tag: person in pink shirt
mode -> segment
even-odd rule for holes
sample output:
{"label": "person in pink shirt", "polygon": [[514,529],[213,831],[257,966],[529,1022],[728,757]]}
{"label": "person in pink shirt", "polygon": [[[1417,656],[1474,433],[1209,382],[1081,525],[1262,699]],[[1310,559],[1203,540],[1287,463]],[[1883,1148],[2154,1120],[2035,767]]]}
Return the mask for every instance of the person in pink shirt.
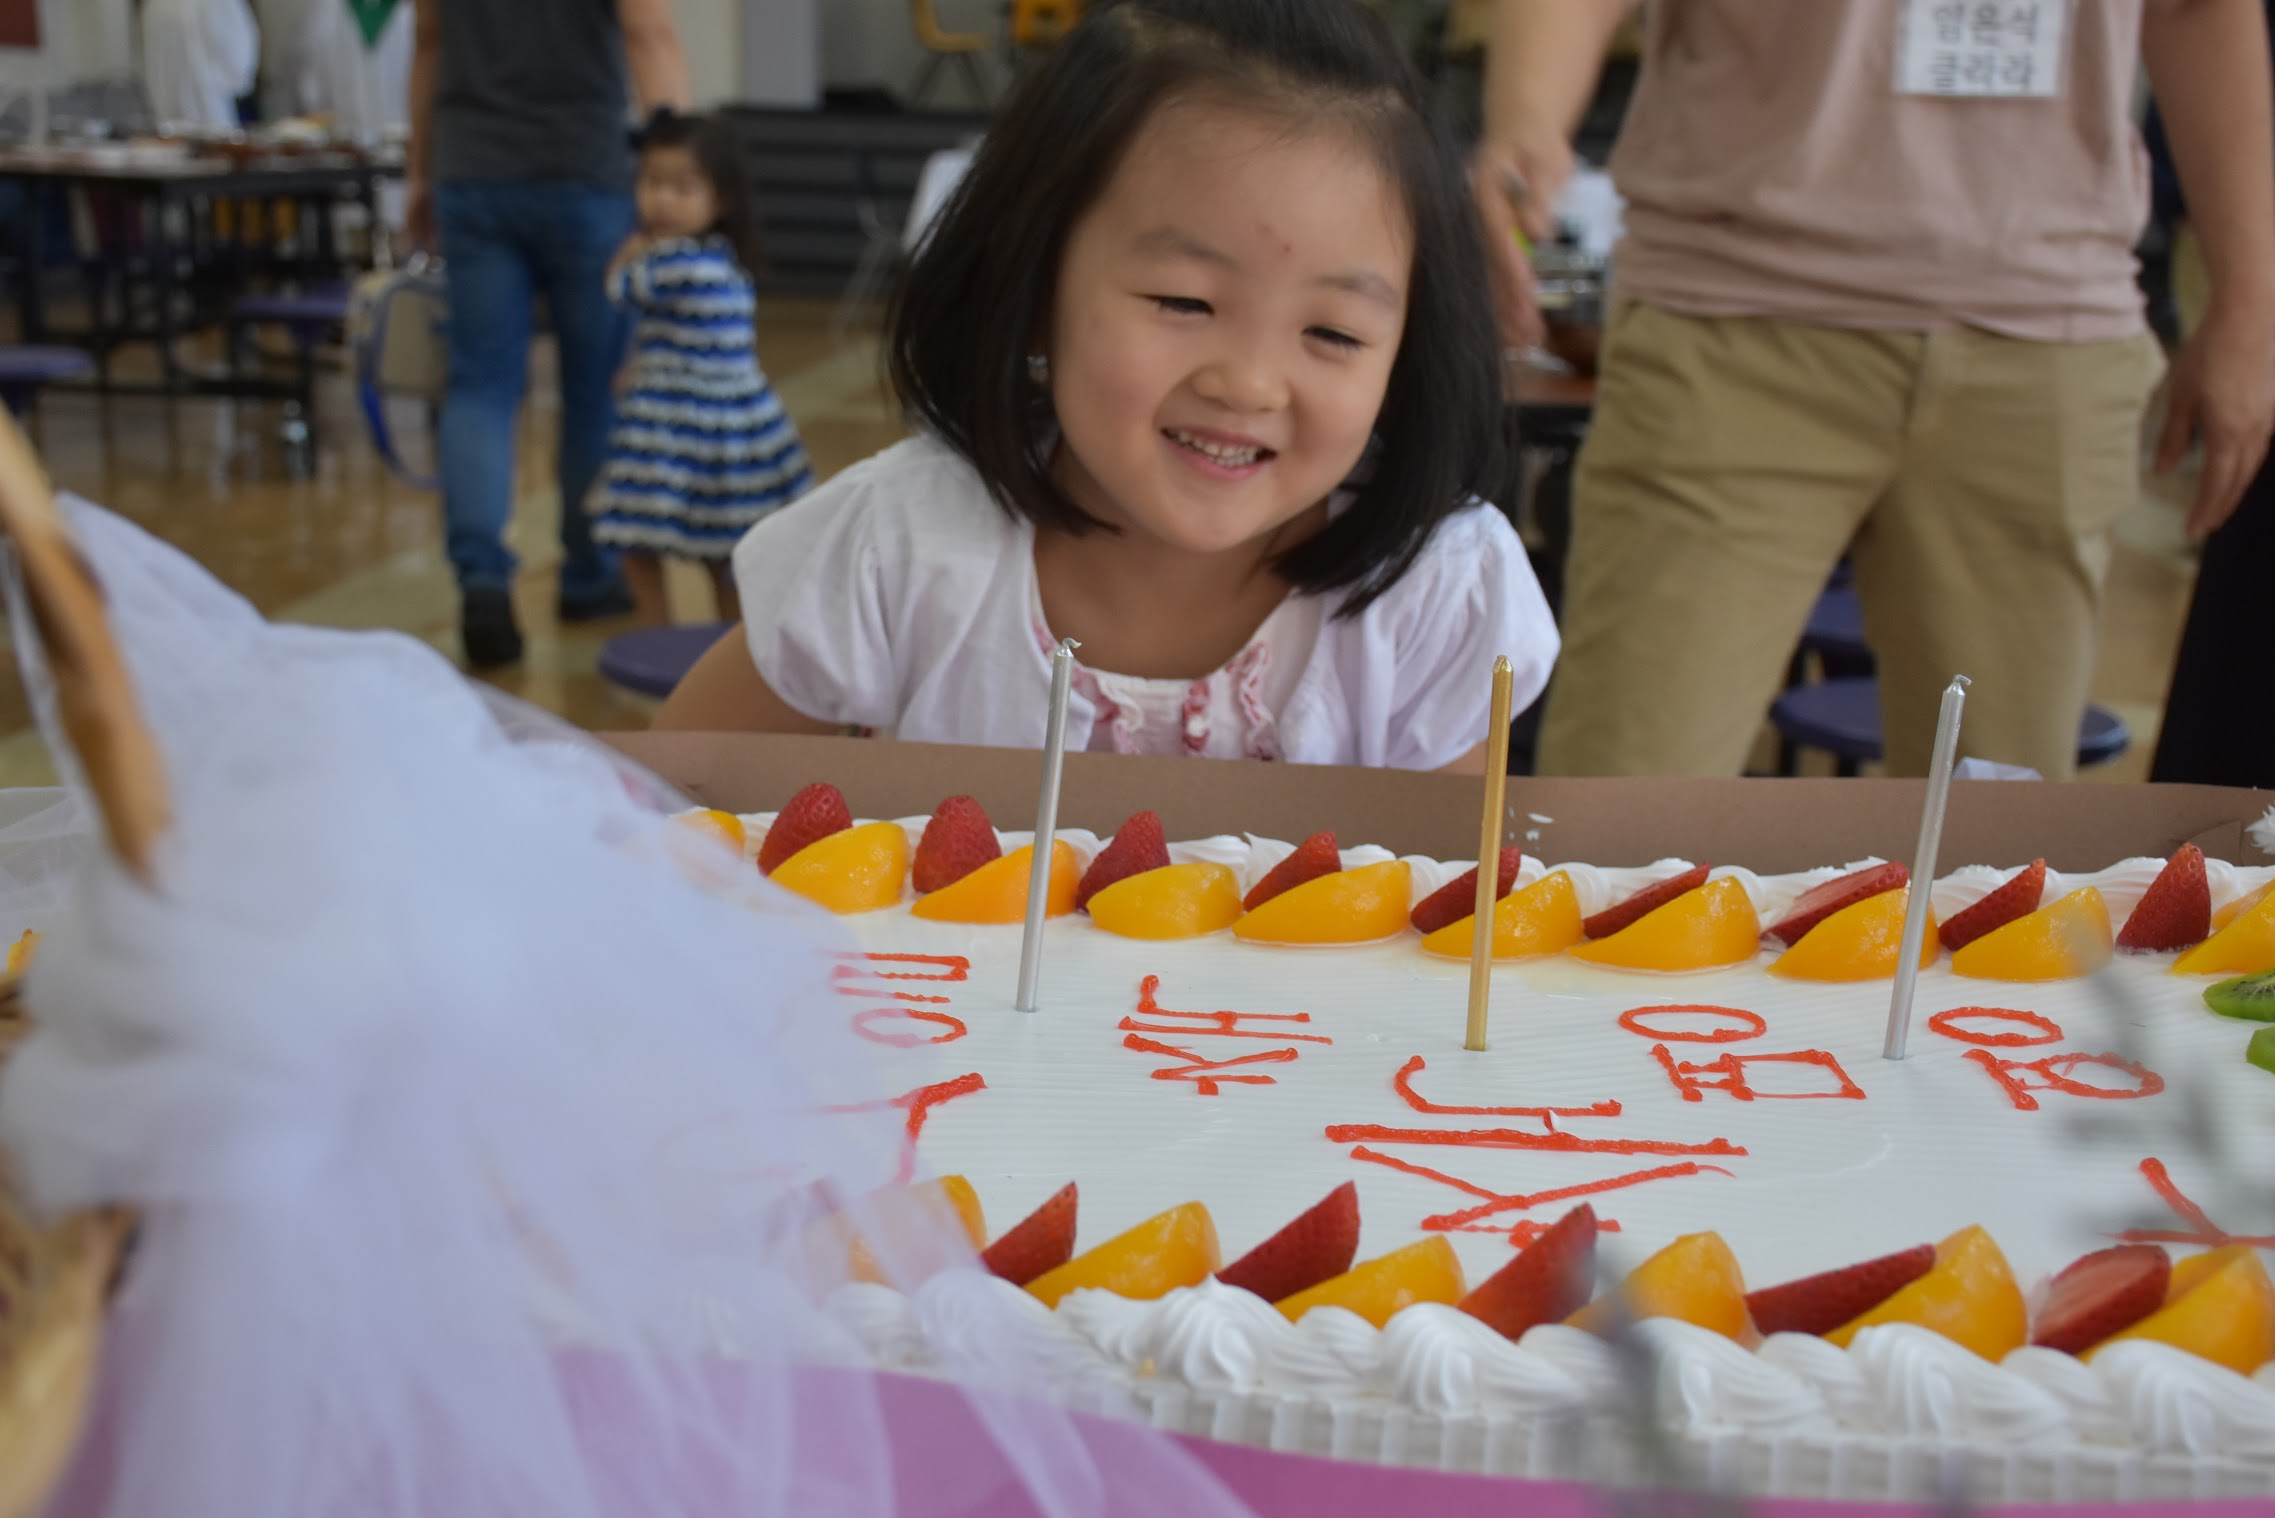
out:
{"label": "person in pink shirt", "polygon": [[[1852,556],[1879,670],[1889,770],[1924,773],[1940,688],[1959,671],[1973,678],[1963,751],[2068,776],[2093,667],[2112,522],[2138,497],[2142,414],[2166,363],[2145,325],[2132,248],[2148,212],[2148,169],[2131,108],[2143,64],[2160,102],[2214,282],[2211,310],[2173,362],[2157,465],[2170,469],[2197,440],[2203,463],[2188,529],[2204,536],[2232,512],[2275,430],[2275,150],[2261,0],[1662,0],[1649,11],[1640,84],[1610,168],[1627,202],[1593,427],[1578,468],[1562,662],[1543,726],[1540,767],[1548,773],[1735,774],[1745,761],[1809,610],[1839,558]],[[1540,237],[1573,161],[1568,139],[1627,0],[1499,0],[1488,75],[1487,134],[1473,165],[1507,340],[1523,343],[1539,330],[1517,231]]]}

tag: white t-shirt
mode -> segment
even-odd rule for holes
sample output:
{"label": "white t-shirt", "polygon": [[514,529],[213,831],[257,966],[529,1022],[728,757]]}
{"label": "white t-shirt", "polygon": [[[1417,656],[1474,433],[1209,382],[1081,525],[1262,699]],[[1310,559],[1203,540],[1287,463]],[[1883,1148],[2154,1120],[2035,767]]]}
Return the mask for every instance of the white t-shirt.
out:
{"label": "white t-shirt", "polygon": [[[1002,511],[970,465],[937,439],[916,436],[864,461],[751,529],[732,557],[756,669],[787,704],[820,721],[893,731],[906,740],[1023,747],[1043,744],[1049,701],[1051,635],[1042,622],[1031,525]],[[1144,752],[1255,753],[1260,730],[1272,756],[1296,762],[1433,770],[1454,762],[1486,739],[1493,659],[1506,652],[1514,664],[1516,709],[1524,709],[1544,688],[1559,646],[1555,626],[1516,534],[1497,510],[1480,502],[1443,521],[1406,574],[1353,619],[1334,618],[1338,597],[1289,597],[1243,653],[1193,688],[1207,687],[1201,746],[1143,744]],[[1111,691],[1155,683],[1099,670],[1076,682],[1069,717],[1070,747],[1117,748]]]}

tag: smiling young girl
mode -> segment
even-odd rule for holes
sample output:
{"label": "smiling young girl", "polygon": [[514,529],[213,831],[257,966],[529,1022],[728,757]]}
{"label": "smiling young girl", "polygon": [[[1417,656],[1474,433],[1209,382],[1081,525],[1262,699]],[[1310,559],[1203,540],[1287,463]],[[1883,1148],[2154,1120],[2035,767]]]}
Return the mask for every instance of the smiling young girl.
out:
{"label": "smiling young girl", "polygon": [[702,660],[660,714],[659,726],[818,732],[871,727],[916,740],[1026,746],[1043,740],[1050,651],[1062,637],[1081,643],[1069,732],[1078,748],[1433,769],[1481,765],[1494,655],[1513,657],[1520,708],[1546,683],[1557,635],[1518,541],[1498,511],[1477,499],[1499,456],[1499,353],[1461,159],[1385,28],[1355,0],[1113,0],[1095,7],[1009,106],[910,272],[890,317],[891,372],[920,435],[860,464],[749,533],[734,555],[747,623]]}

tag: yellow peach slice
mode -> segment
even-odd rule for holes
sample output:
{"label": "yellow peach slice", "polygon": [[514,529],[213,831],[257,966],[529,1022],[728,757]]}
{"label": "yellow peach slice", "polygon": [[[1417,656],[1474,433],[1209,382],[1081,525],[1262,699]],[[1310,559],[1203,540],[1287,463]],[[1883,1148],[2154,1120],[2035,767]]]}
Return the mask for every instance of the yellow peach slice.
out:
{"label": "yellow peach slice", "polygon": [[2087,1359],[2108,1345],[2132,1338],[2168,1343],[2247,1376],[2275,1358],[2275,1288],[2250,1245],[2232,1244],[2175,1264],[2165,1306],[2087,1353]]}
{"label": "yellow peach slice", "polygon": [[2074,978],[2092,973],[2108,963],[2113,953],[2113,936],[2107,907],[2098,889],[2090,886],[2069,893],[2047,906],[2003,926],[1962,947],[1952,956],[1952,971],[1960,976],[2014,982],[2045,982]]}
{"label": "yellow peach slice", "polygon": [[[1032,846],[1024,846],[983,865],[949,885],[919,898],[911,909],[914,916],[929,920],[969,924],[1008,924],[1025,922],[1031,878]],[[1054,841],[1046,916],[1065,916],[1073,911],[1081,872],[1076,855],[1068,844]]]}
{"label": "yellow peach slice", "polygon": [[1394,936],[1406,927],[1410,910],[1411,868],[1404,860],[1394,860],[1317,877],[1269,899],[1233,923],[1234,934],[1246,941],[1290,945],[1324,945],[1374,942]]}
{"label": "yellow peach slice", "polygon": [[2216,909],[2211,917],[2211,928],[2215,932],[2225,928],[2242,915],[2252,910],[2275,895],[2275,880],[2246,893]]}
{"label": "yellow peach slice", "polygon": [[40,938],[39,932],[32,930],[26,930],[8,947],[4,973],[9,976],[20,975],[29,968],[36,953]]}
{"label": "yellow peach slice", "polygon": [[1098,927],[1121,937],[1146,940],[1186,939],[1213,933],[1231,925],[1242,915],[1241,896],[1234,871],[1221,864],[1198,862],[1170,865],[1141,872],[1107,886],[1092,897],[1087,910]]}
{"label": "yellow peach slice", "polygon": [[1682,1236],[1637,1266],[1616,1291],[1585,1306],[1565,1320],[1571,1325],[1600,1335],[1614,1331],[1624,1319],[1675,1318],[1743,1342],[1752,1331],[1741,1268],[1725,1241],[1717,1233],[1703,1232]]}
{"label": "yellow peach slice", "polygon": [[1314,1308],[1332,1306],[1349,1310],[1378,1328],[1386,1327],[1391,1317],[1405,1307],[1422,1301],[1453,1305],[1467,1293],[1462,1268],[1447,1239],[1435,1234],[1382,1256],[1359,1264],[1350,1270],[1275,1304],[1293,1322]]}
{"label": "yellow peach slice", "polygon": [[[1908,886],[1887,891],[1843,909],[1820,921],[1770,966],[1771,973],[1791,978],[1825,982],[1846,982],[1893,978],[1899,961],[1909,895]],[[1939,951],[1938,926],[1930,911],[1918,962],[1923,969],[1932,964]]]}
{"label": "yellow peach slice", "polygon": [[1910,1323],[1925,1327],[1995,1363],[2027,1340],[2027,1307],[2002,1250],[1981,1226],[1969,1226],[1938,1244],[1935,1263],[1928,1274],[1905,1286],[1876,1307],[1825,1336],[1830,1343],[1844,1348],[1865,1328],[1887,1323]]}
{"label": "yellow peach slice", "polygon": [[2239,915],[2203,943],[2184,952],[2172,967],[2174,974],[2255,974],[2275,968],[2275,893]]}
{"label": "yellow peach slice", "polygon": [[836,1278],[882,1284],[916,1284],[912,1278],[928,1275],[954,1262],[944,1254],[945,1241],[960,1233],[974,1252],[984,1247],[989,1237],[983,1211],[973,1186],[961,1175],[951,1175],[869,1196],[857,1213],[838,1213],[814,1223],[808,1233],[808,1252],[826,1281]]}
{"label": "yellow peach slice", "polygon": [[1105,1290],[1135,1300],[1154,1300],[1179,1287],[1197,1285],[1215,1273],[1222,1264],[1214,1222],[1204,1205],[1193,1201],[1157,1215],[1037,1278],[1025,1288],[1051,1307],[1072,1291],[1088,1288]]}
{"label": "yellow peach slice", "polygon": [[1570,951],[1575,958],[1617,968],[1656,971],[1695,971],[1740,963],[1755,956],[1762,930],[1755,908],[1741,883],[1732,878],[1721,878],[1676,898],[1608,937],[1581,944]]}
{"label": "yellow peach slice", "polygon": [[817,840],[783,862],[770,877],[775,883],[844,916],[897,905],[910,861],[906,832],[895,822],[877,822],[846,829]]}
{"label": "yellow peach slice", "polygon": [[742,821],[736,814],[717,809],[699,809],[673,815],[672,821],[695,832],[712,837],[731,851],[738,854],[744,852],[746,836]]}
{"label": "yellow peach slice", "polygon": [[[1497,960],[1529,958],[1561,952],[1582,940],[1583,930],[1577,895],[1567,873],[1560,870],[1499,900],[1493,915],[1493,957]],[[1471,915],[1425,936],[1421,947],[1429,953],[1467,961],[1473,955],[1475,918]]]}

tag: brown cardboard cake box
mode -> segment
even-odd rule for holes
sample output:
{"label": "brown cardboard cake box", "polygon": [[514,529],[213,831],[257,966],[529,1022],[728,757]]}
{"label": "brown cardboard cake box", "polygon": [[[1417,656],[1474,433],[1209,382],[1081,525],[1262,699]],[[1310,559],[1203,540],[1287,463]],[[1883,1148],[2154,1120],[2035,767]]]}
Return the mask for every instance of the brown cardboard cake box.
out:
{"label": "brown cardboard cake box", "polygon": [[[1915,851],[1924,782],[1911,780],[1837,779],[1511,779],[1506,837],[1547,861],[1633,866],[1676,855],[1775,874],[1873,856],[1909,862]],[[1065,764],[1059,824],[1109,834],[1133,811],[1154,809],[1171,840],[1241,832],[1290,840],[1331,829],[1346,846],[1365,843],[1445,859],[1468,858],[1477,848],[1481,787],[1476,778],[1382,770],[1069,754]],[[818,779],[837,783],[857,817],[926,816],[947,795],[971,794],[1005,830],[1031,827],[1042,770],[1038,751],[839,738],[682,733],[602,734],[606,741],[703,805],[744,813],[774,810],[799,788]],[[2193,840],[2210,856],[2240,863],[2268,863],[2245,830],[2275,805],[2275,792],[2204,786],[1980,781],[1953,785],[1938,873],[1968,862],[2012,866],[2041,856],[2058,871],[2091,871],[2130,856],[2162,857]]]}

